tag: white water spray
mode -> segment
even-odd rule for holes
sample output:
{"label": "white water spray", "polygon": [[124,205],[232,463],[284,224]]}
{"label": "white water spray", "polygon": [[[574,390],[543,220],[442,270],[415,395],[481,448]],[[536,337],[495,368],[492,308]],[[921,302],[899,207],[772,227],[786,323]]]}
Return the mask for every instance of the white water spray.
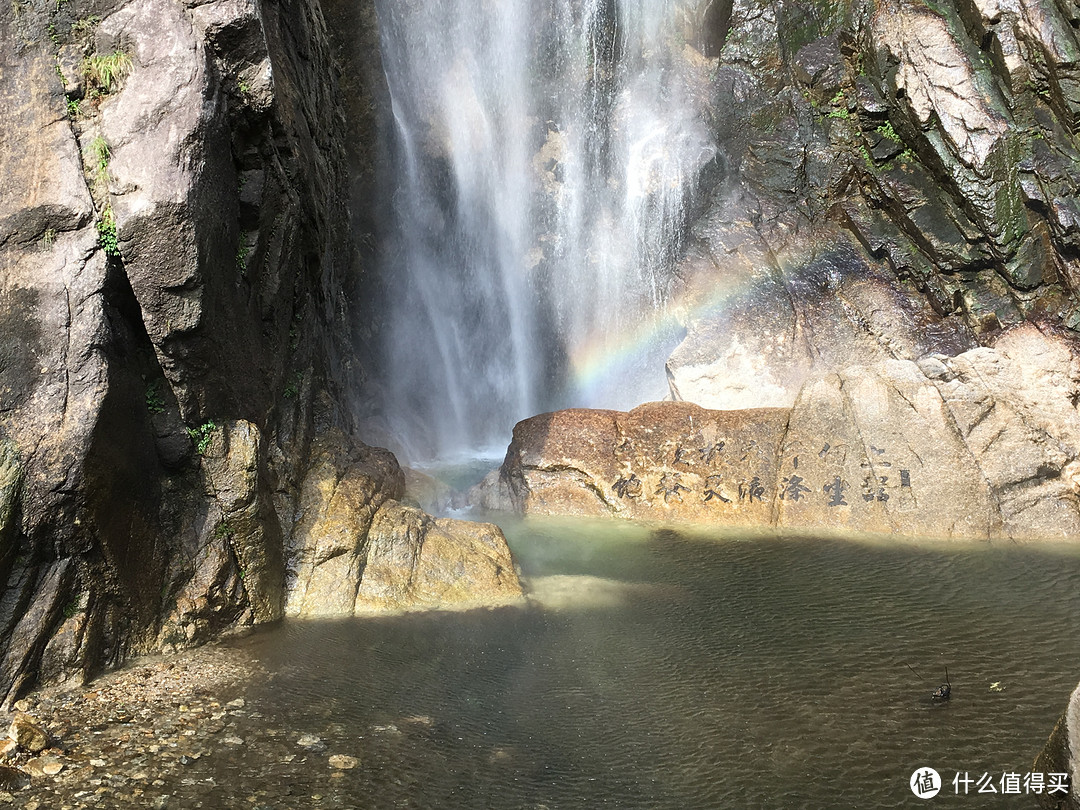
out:
{"label": "white water spray", "polygon": [[673,344],[672,334],[657,336],[600,384],[575,367],[575,358],[590,347],[616,354],[623,335],[662,309],[696,179],[717,153],[693,85],[710,65],[684,41],[694,13],[673,0],[378,0],[383,62],[393,111],[391,188],[394,216],[382,276],[390,280],[386,362],[388,370],[385,409],[392,428],[415,459],[506,442],[515,421],[556,406],[627,407],[665,394],[663,361]]}

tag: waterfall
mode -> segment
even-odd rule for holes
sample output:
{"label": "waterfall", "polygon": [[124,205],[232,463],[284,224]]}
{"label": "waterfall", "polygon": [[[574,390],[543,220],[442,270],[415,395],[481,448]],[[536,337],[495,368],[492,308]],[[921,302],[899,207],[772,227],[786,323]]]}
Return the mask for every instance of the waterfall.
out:
{"label": "waterfall", "polygon": [[663,363],[678,337],[663,316],[673,263],[679,252],[695,181],[718,152],[706,123],[703,84],[710,62],[687,43],[695,8],[667,0],[377,0],[383,64],[391,100],[390,163],[386,185],[394,211],[382,251],[382,277],[387,279],[384,411],[413,458],[505,444],[515,421],[545,410],[570,406],[625,408],[666,393]]}

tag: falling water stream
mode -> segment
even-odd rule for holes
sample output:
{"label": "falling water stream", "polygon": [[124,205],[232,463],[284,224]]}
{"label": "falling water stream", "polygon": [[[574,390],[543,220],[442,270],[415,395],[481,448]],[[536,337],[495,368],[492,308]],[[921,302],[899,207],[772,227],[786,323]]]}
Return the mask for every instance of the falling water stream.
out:
{"label": "falling water stream", "polygon": [[564,406],[627,407],[665,394],[664,361],[679,336],[662,318],[672,265],[678,254],[698,178],[719,154],[705,121],[708,60],[686,43],[695,25],[692,11],[671,0],[453,0],[438,3],[380,0],[378,10],[384,70],[392,104],[389,187],[394,199],[382,275],[390,281],[385,359],[389,373],[384,406],[393,431],[413,458],[445,457],[447,453],[506,443],[513,422],[544,410]]}
{"label": "falling water stream", "polygon": [[[523,524],[506,527],[533,596],[525,606],[501,611],[287,625],[247,641],[273,676],[247,693],[261,711],[362,760],[327,789],[305,757],[290,760],[288,790],[331,807],[892,807],[915,800],[907,784],[913,769],[936,765],[943,775],[1028,772],[1075,680],[1076,552],[994,547],[840,543],[820,539],[685,535],[623,526]],[[387,284],[384,413],[407,459],[415,464],[505,445],[514,422],[552,407],[626,407],[665,395],[664,361],[681,336],[664,316],[682,240],[710,167],[722,172],[723,150],[708,127],[709,48],[695,40],[700,4],[670,0],[376,0],[384,70],[392,104],[387,187],[394,199],[382,252]],[[226,796],[249,763],[234,758],[204,781]],[[954,701],[938,706],[928,698],[947,664],[955,674]],[[950,783],[938,804],[977,807],[980,797],[956,795]],[[1033,807],[1034,796],[998,796],[994,807]]]}

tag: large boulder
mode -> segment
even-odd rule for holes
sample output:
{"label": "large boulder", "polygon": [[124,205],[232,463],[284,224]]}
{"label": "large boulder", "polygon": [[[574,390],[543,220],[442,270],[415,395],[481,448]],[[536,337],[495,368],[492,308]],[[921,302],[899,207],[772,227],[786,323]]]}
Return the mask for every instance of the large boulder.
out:
{"label": "large boulder", "polygon": [[638,519],[767,526],[804,530],[835,529],[963,538],[1066,539],[1080,535],[1080,417],[1072,403],[1080,396],[1080,369],[1068,342],[1023,325],[1003,335],[996,346],[973,349],[955,356],[929,355],[917,361],[892,359],[813,376],[803,386],[791,408],[711,411],[689,403],[651,403],[628,412],[572,410],[537,416],[519,423],[497,479],[476,490],[489,507],[503,502],[519,513],[601,515]]}
{"label": "large boulder", "polygon": [[494,524],[433,517],[416,508],[392,502],[377,512],[370,528],[363,570],[356,596],[355,613],[375,613],[398,609],[457,609],[495,606],[521,600],[522,592],[514,561],[501,530]]}
{"label": "large boulder", "polygon": [[502,532],[494,525],[431,517],[421,510],[398,502],[405,492],[405,476],[389,451],[345,442],[339,436],[332,444],[321,440],[314,449],[314,461],[302,488],[298,516],[289,545],[289,572],[286,615],[302,617],[338,616],[394,610],[457,609],[505,604],[523,596],[513,560]]}
{"label": "large boulder", "polygon": [[611,411],[569,410],[538,416],[518,424],[501,471],[515,511],[526,514],[614,515],[634,519],[675,518],[686,521],[770,524],[773,519],[773,493],[765,490],[777,481],[777,464],[790,413],[786,408],[712,412],[688,403],[649,403],[626,413]]}

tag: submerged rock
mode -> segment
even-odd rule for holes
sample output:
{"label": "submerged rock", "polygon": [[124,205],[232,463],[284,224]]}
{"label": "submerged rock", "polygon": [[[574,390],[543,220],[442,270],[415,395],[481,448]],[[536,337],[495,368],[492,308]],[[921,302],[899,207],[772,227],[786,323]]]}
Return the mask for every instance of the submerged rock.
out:
{"label": "submerged rock", "polygon": [[359,763],[358,758],[346,755],[336,754],[328,757],[328,762],[331,768],[339,770],[350,770],[356,768]]}
{"label": "submerged rock", "polygon": [[531,602],[541,605],[548,610],[587,610],[621,608],[638,600],[642,597],[656,595],[657,585],[633,583],[587,575],[551,575],[530,578],[528,598]]}

